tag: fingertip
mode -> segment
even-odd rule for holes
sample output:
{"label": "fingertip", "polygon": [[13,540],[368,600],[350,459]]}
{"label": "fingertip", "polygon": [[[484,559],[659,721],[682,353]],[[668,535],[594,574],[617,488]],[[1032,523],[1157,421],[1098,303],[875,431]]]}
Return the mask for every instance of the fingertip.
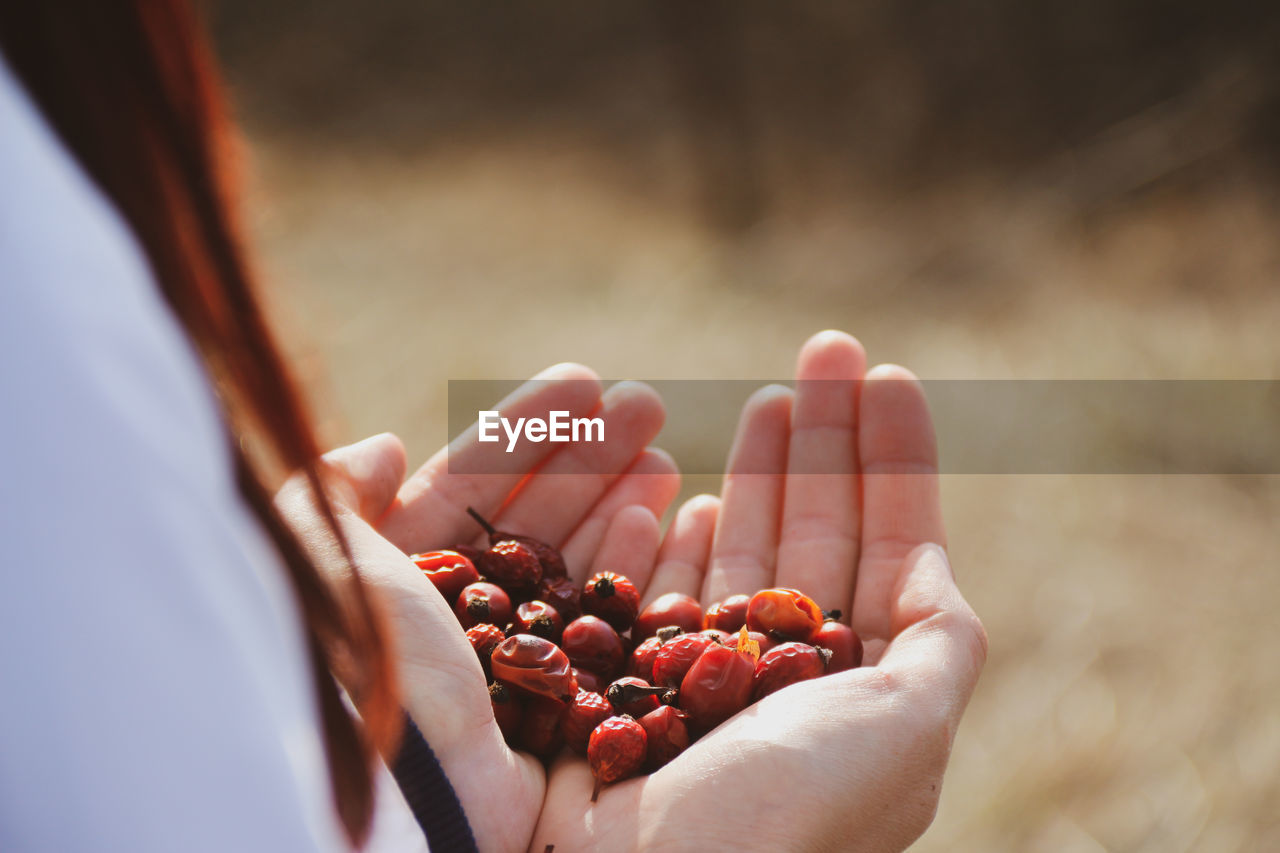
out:
{"label": "fingertip", "polygon": [[836,330],[825,330],[810,337],[802,347],[797,359],[796,375],[798,379],[858,379],[865,372],[866,362],[865,348],[856,338],[844,332]]}

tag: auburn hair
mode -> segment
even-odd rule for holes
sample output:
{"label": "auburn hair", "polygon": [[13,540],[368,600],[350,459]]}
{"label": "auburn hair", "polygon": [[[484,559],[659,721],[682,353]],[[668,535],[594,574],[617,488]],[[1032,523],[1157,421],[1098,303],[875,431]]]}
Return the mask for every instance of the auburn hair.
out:
{"label": "auburn hair", "polygon": [[[376,750],[393,750],[401,721],[388,642],[360,576],[338,590],[327,583],[272,504],[272,486],[284,471],[304,471],[316,502],[349,562],[352,557],[319,482],[319,445],[306,410],[257,301],[234,210],[233,142],[214,62],[198,16],[185,0],[43,0],[0,4],[0,49],[63,142],[128,222],[146,254],[157,285],[198,350],[222,400],[239,491],[277,546],[303,617],[337,812],[354,846],[366,839],[373,812],[373,770]],[[360,712],[360,721],[350,715],[334,679],[340,677]]]}

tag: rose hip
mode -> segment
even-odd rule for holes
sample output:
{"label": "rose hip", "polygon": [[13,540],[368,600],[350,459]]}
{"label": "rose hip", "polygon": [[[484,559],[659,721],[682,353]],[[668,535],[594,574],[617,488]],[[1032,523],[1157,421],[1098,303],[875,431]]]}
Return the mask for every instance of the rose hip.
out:
{"label": "rose hip", "polygon": [[575,666],[589,670],[605,679],[612,679],[620,670],[624,660],[624,651],[621,639],[609,624],[594,616],[583,616],[566,625],[562,635],[561,647]]}
{"label": "rose hip", "polygon": [[529,694],[567,701],[576,695],[577,687],[568,658],[562,650],[548,640],[528,634],[517,634],[506,639],[494,649],[491,659],[491,667],[494,677],[508,686],[522,690]]}
{"label": "rose hip", "polygon": [[660,695],[674,694],[674,689],[652,687],[646,682],[636,677],[628,676],[614,681],[605,692],[605,697],[619,715],[624,714],[638,718],[660,706]]}
{"label": "rose hip", "polygon": [[633,651],[629,659],[628,668],[628,674],[635,676],[649,682],[654,681],[654,664],[657,654],[663,643],[658,637],[652,637],[640,643]]}
{"label": "rose hip", "polygon": [[505,540],[517,541],[529,547],[539,561],[544,577],[566,577],[567,570],[562,556],[558,550],[547,543],[533,537],[496,530],[487,520],[472,508],[468,507],[467,512],[488,534],[491,546]]}
{"label": "rose hip", "polygon": [[470,584],[463,589],[457,600],[454,611],[465,629],[481,623],[500,625],[505,624],[512,616],[512,607],[510,599],[506,592],[494,584],[482,581]]}
{"label": "rose hip", "polygon": [[455,602],[464,587],[479,580],[479,574],[472,560],[456,551],[448,550],[442,550],[415,554],[410,557],[448,602]]}
{"label": "rose hip", "polygon": [[827,673],[836,673],[860,666],[863,658],[863,645],[858,635],[848,626],[833,620],[827,620],[818,630],[810,642],[817,647],[827,649],[832,653],[827,665]]}
{"label": "rose hip", "polygon": [[752,701],[758,701],[764,697],[794,683],[822,676],[826,673],[827,660],[831,655],[830,651],[801,643],[789,642],[778,646],[761,656],[756,665],[753,676]]}
{"label": "rose hip", "polygon": [[518,743],[521,748],[544,760],[550,759],[564,744],[564,736],[562,730],[562,721],[568,706],[563,702],[543,697],[537,697],[529,702],[525,707],[519,731]]}
{"label": "rose hip", "polygon": [[662,767],[687,748],[691,740],[686,723],[689,714],[675,707],[664,705],[644,715],[638,721],[645,730],[647,746],[646,767],[652,771]]}
{"label": "rose hip", "polygon": [[510,744],[514,743],[518,735],[522,715],[520,704],[508,689],[499,682],[492,682],[488,688],[495,719],[506,741]]}
{"label": "rose hip", "polygon": [[536,599],[517,606],[513,619],[513,630],[518,633],[532,634],[555,642],[559,641],[564,625],[562,617],[550,604]]}
{"label": "rose hip", "polygon": [[537,598],[550,604],[559,612],[562,618],[566,623],[575,619],[581,615],[580,601],[580,592],[578,588],[572,581],[565,577],[544,577],[537,590]]}
{"label": "rose hip", "polygon": [[601,785],[622,780],[638,772],[644,764],[647,754],[647,736],[644,728],[629,716],[614,716],[600,723],[592,733],[589,740],[587,755],[592,772],[597,781],[591,799],[595,802]]}
{"label": "rose hip", "polygon": [[722,644],[726,644],[732,639],[732,635],[726,631],[712,628],[708,628],[698,632],[704,635],[710,637],[717,642]]}
{"label": "rose hip", "polygon": [[[758,644],[761,654],[777,646],[778,642],[765,635],[755,631],[748,631],[748,638]],[[739,635],[735,634],[729,640],[726,644],[731,649],[737,649]]]}
{"label": "rose hip", "polygon": [[724,646],[713,644],[705,650],[689,669],[681,683],[679,699],[680,707],[689,713],[691,721],[704,730],[709,730],[747,706],[750,700],[755,661],[750,654],[729,649]]}
{"label": "rose hip", "polygon": [[797,590],[785,588],[775,588],[757,592],[750,600],[748,607],[746,625],[751,630],[763,633],[781,641],[796,641],[807,642],[821,626],[824,620],[823,612],[812,599]]}
{"label": "rose hip", "polygon": [[503,540],[491,546],[485,554],[483,565],[488,578],[510,592],[531,592],[536,590],[542,578],[542,568],[537,556],[529,546],[515,540]]}
{"label": "rose hip", "polygon": [[622,632],[631,627],[637,616],[639,605],[639,594],[632,582],[624,576],[606,571],[593,575],[584,586],[581,598],[581,605],[584,613],[596,616],[609,623],[615,630]]}
{"label": "rose hip", "polygon": [[505,638],[503,631],[491,624],[479,624],[467,629],[466,635],[477,655],[486,673],[490,673],[490,662],[493,651]]}
{"label": "rose hip", "polygon": [[566,711],[562,721],[562,728],[566,744],[572,749],[580,754],[586,755],[589,738],[594,729],[602,722],[615,714],[611,704],[599,693],[580,689],[577,695]]}
{"label": "rose hip", "polygon": [[714,639],[701,633],[681,634],[660,647],[655,657],[653,668],[653,683],[660,686],[679,687],[689,669],[708,647],[718,645]]}
{"label": "rose hip", "polygon": [[704,616],[701,608],[697,601],[689,596],[679,593],[668,593],[661,596],[645,608],[637,617],[632,629],[632,636],[638,640],[646,639],[656,633],[659,628],[670,625],[677,626],[686,632],[695,632],[702,629]]}
{"label": "rose hip", "polygon": [[746,622],[748,606],[750,600],[750,596],[739,594],[730,596],[722,601],[712,604],[706,611],[704,622],[704,627],[717,629],[730,634],[736,633]]}
{"label": "rose hip", "polygon": [[603,694],[603,690],[607,686],[607,682],[599,676],[588,670],[577,667],[572,667],[571,670],[576,680],[580,690],[585,690]]}

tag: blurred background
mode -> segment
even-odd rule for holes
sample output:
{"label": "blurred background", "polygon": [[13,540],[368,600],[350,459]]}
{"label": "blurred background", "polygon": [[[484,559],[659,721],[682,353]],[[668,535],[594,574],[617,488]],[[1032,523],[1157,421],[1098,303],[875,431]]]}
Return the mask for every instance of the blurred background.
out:
{"label": "blurred background", "polygon": [[[858,334],[874,361],[899,361],[926,378],[1280,378],[1280,11],[1274,4],[1177,0],[875,0],[858,4],[655,0],[524,4],[330,0],[216,0],[211,13],[247,141],[253,233],[280,313],[333,443],[394,429],[420,460],[447,440],[446,379],[521,378],[562,359],[586,362],[607,378],[786,379],[806,335],[833,326]],[[954,564],[992,639],[990,662],[958,738],[936,824],[918,845],[920,851],[1266,851],[1280,846],[1280,476],[952,476],[942,483]],[[715,478],[693,477],[684,492],[719,490]]]}

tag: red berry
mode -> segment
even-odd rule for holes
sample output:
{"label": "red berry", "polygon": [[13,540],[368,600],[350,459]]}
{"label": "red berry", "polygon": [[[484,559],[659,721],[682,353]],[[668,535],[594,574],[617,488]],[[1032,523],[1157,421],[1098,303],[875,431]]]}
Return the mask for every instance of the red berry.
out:
{"label": "red berry", "polygon": [[615,714],[611,704],[599,693],[580,689],[576,697],[570,704],[562,721],[562,728],[566,743],[572,749],[580,754],[586,754],[589,738],[594,729],[602,722]]}
{"label": "red berry", "polygon": [[558,550],[547,543],[533,537],[496,530],[483,516],[469,506],[466,511],[488,534],[491,546],[505,540],[517,541],[528,546],[538,559],[544,576],[557,577],[566,577],[567,570],[562,556]]}
{"label": "red berry", "polygon": [[506,638],[502,630],[491,624],[479,624],[467,629],[466,636],[475,651],[486,673],[490,671],[490,662],[493,650]]}
{"label": "red berry", "polygon": [[746,625],[751,630],[766,634],[784,642],[789,641],[807,642],[821,626],[824,620],[823,612],[812,599],[797,590],[785,588],[775,588],[758,591],[750,600],[748,607]]}
{"label": "red berry", "polygon": [[702,633],[681,634],[663,645],[656,654],[653,669],[653,683],[660,686],[679,687],[689,669],[705,650],[712,646],[718,645],[714,639]]}
{"label": "red berry", "polygon": [[559,612],[562,618],[566,623],[575,619],[581,615],[580,599],[580,591],[572,581],[565,577],[544,577],[538,587],[537,598],[550,604]]}
{"label": "red berry", "polygon": [[410,557],[431,581],[447,602],[455,602],[464,587],[479,580],[479,574],[471,559],[455,551],[442,550],[415,554]]}
{"label": "red berry", "polygon": [[532,634],[555,642],[559,641],[564,625],[562,617],[551,605],[539,600],[535,600],[517,605],[513,621],[514,632]]}
{"label": "red berry", "polygon": [[562,635],[561,646],[574,665],[589,670],[606,679],[612,679],[621,668],[624,658],[624,651],[622,641],[610,625],[597,617],[583,616],[566,625]]}
{"label": "red berry", "polygon": [[586,613],[603,619],[619,632],[624,631],[631,627],[637,616],[639,605],[639,594],[632,582],[624,576],[606,571],[593,575],[584,586],[581,598],[582,609]]}
{"label": "red berry", "polygon": [[482,581],[470,584],[463,589],[457,600],[455,611],[464,628],[469,628],[477,624],[485,623],[499,625],[505,624],[511,618],[512,610],[510,598],[506,592],[494,584]]}
{"label": "red berry", "polygon": [[709,628],[698,632],[713,639],[717,642],[722,644],[726,644],[731,640],[733,635],[723,630]]}
{"label": "red berry", "polygon": [[580,690],[585,690],[603,694],[607,682],[599,676],[588,670],[577,667],[572,667],[572,671]]}
{"label": "red berry", "polygon": [[518,746],[544,760],[548,760],[558,752],[564,743],[562,721],[567,709],[566,703],[538,696],[526,705],[519,731]]}
{"label": "red berry", "polygon": [[675,707],[664,705],[644,715],[638,721],[646,731],[647,741],[646,767],[650,770],[655,770],[665,765],[689,746],[690,738],[686,722],[689,714]]}
{"label": "red berry", "polygon": [[818,647],[828,649],[832,654],[827,666],[827,673],[840,672],[860,666],[863,658],[863,645],[858,635],[849,627],[837,621],[825,621],[811,640],[812,644]]}
{"label": "red berry", "polygon": [[499,682],[494,682],[489,685],[489,693],[495,719],[504,737],[508,744],[514,745],[517,739],[522,716],[520,703],[504,685]]}
{"label": "red berry", "polygon": [[[767,651],[777,646],[778,642],[765,635],[755,631],[748,631],[748,637],[757,643],[762,654]],[[726,644],[730,648],[736,650],[738,645],[738,635],[734,634]]]}
{"label": "red berry", "polygon": [[747,613],[750,596],[740,594],[730,596],[722,601],[712,604],[706,611],[703,627],[717,629],[732,634],[738,631],[746,622]]}
{"label": "red berry", "polygon": [[632,718],[625,716],[616,716],[605,720],[593,731],[589,739],[587,755],[592,772],[596,778],[596,790],[591,798],[594,802],[600,785],[622,780],[638,772],[644,764],[647,753],[647,736],[644,728]]}
{"label": "red berry", "polygon": [[522,690],[529,694],[567,701],[577,694],[577,686],[568,659],[564,652],[549,640],[526,634],[517,634],[501,642],[492,654],[491,666],[494,677],[510,687]]}
{"label": "red berry", "polygon": [[632,629],[632,637],[639,641],[654,635],[661,628],[671,625],[677,626],[685,632],[697,632],[703,628],[703,612],[697,601],[690,596],[679,593],[669,593],[661,596],[646,607],[637,617]]}
{"label": "red berry", "polygon": [[826,671],[826,663],[831,653],[825,649],[820,650],[803,643],[789,642],[778,646],[761,656],[755,667],[753,678],[752,700],[756,701],[791,684],[822,676]]}
{"label": "red berry", "polygon": [[628,663],[628,674],[636,676],[652,684],[654,675],[654,664],[657,654],[663,643],[658,637],[652,637],[643,641],[633,650]]}
{"label": "red berry", "polygon": [[508,539],[493,544],[485,554],[483,565],[487,578],[511,592],[531,592],[536,590],[542,578],[541,564],[533,550],[527,545],[519,541]]}
{"label": "red berry", "polygon": [[711,729],[747,706],[750,700],[755,661],[751,655],[729,649],[724,646],[713,644],[705,650],[689,669],[681,683],[679,698],[680,707],[689,713],[691,721],[703,729]]}
{"label": "red berry", "polygon": [[660,706],[659,696],[675,693],[672,688],[654,688],[641,679],[631,676],[627,676],[614,681],[606,691],[604,695],[618,714],[624,714],[638,718]]}

